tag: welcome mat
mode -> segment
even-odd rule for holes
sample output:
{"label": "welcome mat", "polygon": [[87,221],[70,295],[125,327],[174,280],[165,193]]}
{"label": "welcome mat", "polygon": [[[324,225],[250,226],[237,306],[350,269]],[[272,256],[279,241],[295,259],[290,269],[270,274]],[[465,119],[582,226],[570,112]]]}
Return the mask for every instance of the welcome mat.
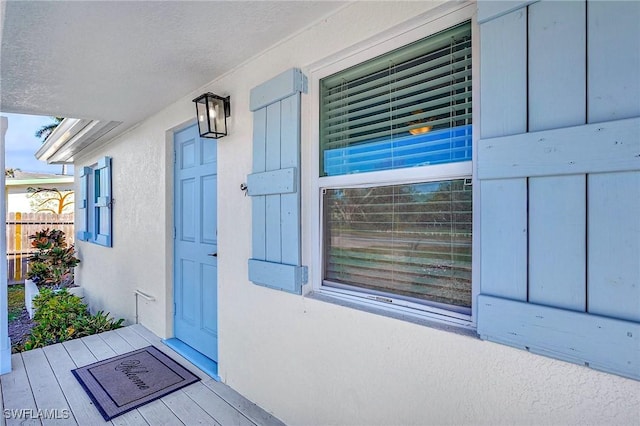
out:
{"label": "welcome mat", "polygon": [[71,371],[90,397],[106,421],[166,395],[200,380],[200,379],[154,347],[151,346],[100,361]]}

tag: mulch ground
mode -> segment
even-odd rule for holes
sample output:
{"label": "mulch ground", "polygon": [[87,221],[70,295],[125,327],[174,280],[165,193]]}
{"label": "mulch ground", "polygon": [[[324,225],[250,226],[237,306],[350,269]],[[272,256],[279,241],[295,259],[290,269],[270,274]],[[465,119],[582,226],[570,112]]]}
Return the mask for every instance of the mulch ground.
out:
{"label": "mulch ground", "polygon": [[25,307],[20,315],[20,316],[13,320],[8,323],[9,335],[11,340],[12,346],[18,345],[22,346],[26,340],[29,335],[32,328],[35,324],[35,322],[31,320]]}

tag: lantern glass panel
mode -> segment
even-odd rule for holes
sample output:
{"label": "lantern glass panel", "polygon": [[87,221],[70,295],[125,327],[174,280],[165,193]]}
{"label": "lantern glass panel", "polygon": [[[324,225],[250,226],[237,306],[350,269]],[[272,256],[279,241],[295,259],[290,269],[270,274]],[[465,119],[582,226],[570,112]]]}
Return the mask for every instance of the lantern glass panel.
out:
{"label": "lantern glass panel", "polygon": [[217,135],[224,135],[226,132],[224,110],[224,102],[222,99],[214,98],[210,98],[209,107],[209,111],[210,129]]}
{"label": "lantern glass panel", "polygon": [[206,97],[203,97],[196,102],[197,114],[198,123],[199,131],[200,135],[203,135],[209,132],[209,129],[207,115],[206,101]]}

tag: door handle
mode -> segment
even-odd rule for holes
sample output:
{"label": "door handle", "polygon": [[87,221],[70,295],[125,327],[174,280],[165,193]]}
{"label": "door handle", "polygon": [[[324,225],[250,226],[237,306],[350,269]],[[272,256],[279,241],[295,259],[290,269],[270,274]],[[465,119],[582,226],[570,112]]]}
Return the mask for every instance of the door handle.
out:
{"label": "door handle", "polygon": [[217,257],[218,253],[217,255],[217,252],[213,253],[208,254],[208,256]]}

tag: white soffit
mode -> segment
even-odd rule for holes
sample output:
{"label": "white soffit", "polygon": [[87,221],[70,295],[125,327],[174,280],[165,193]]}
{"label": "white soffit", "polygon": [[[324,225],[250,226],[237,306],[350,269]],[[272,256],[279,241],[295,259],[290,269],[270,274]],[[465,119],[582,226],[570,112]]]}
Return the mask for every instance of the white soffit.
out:
{"label": "white soffit", "polygon": [[97,141],[121,124],[120,122],[65,118],[47,138],[40,149],[36,152],[35,156],[38,160],[45,161],[50,164],[55,164],[72,163],[76,154]]}
{"label": "white soffit", "polygon": [[2,1],[3,9],[0,58],[0,111],[4,112],[73,117],[104,122],[123,122],[118,131],[144,119],[197,88],[203,86],[246,60],[341,7],[343,2],[271,1],[130,1]]}

